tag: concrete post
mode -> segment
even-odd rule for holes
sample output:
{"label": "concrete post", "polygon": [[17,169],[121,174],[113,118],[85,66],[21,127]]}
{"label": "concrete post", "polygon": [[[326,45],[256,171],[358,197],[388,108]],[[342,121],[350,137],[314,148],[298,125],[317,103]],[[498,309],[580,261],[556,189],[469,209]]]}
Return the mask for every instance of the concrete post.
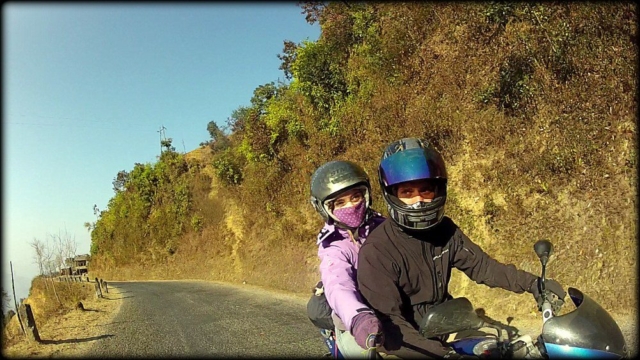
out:
{"label": "concrete post", "polygon": [[96,279],[96,283],[94,285],[96,293],[96,297],[99,298],[103,298],[100,284],[97,280],[97,277]]}
{"label": "concrete post", "polygon": [[41,340],[38,332],[33,313],[29,304],[22,304],[19,309],[20,313],[21,311],[23,321],[26,321],[25,331],[27,336],[30,341],[35,341],[40,342]]}

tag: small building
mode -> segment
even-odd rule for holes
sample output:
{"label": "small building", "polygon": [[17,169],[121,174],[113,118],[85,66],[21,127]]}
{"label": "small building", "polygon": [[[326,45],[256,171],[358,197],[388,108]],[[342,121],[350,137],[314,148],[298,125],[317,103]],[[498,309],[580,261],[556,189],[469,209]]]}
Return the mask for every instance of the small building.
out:
{"label": "small building", "polygon": [[61,275],[80,275],[88,273],[88,266],[90,259],[90,255],[85,254],[83,255],[78,255],[72,258],[65,259],[65,267],[61,269]]}
{"label": "small building", "polygon": [[87,273],[88,273],[88,265],[90,257],[88,254],[74,256],[72,270],[73,274],[77,275],[81,275]]}

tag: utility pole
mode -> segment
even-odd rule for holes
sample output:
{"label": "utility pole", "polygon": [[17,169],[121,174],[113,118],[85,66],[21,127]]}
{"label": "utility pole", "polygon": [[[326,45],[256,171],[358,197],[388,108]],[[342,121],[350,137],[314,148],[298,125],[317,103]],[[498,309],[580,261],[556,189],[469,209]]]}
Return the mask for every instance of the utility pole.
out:
{"label": "utility pole", "polygon": [[157,132],[161,133],[160,134],[160,147],[161,149],[160,154],[162,154],[162,150],[163,140],[165,140],[165,137],[164,130],[166,130],[166,129],[162,124],[161,127]]}
{"label": "utility pole", "polygon": [[16,315],[20,324],[23,334],[27,335],[21,318],[16,296],[15,293],[14,277],[12,263],[10,260],[11,273],[12,285],[14,302],[15,306]]}

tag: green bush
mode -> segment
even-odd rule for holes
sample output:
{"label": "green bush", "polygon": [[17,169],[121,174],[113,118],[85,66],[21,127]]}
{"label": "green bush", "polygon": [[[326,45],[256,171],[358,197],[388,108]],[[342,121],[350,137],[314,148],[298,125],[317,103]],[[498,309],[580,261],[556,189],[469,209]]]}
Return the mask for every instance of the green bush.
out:
{"label": "green bush", "polygon": [[238,185],[243,181],[243,176],[241,168],[236,158],[232,156],[230,151],[225,151],[216,156],[213,161],[212,165],[215,170],[215,173],[218,178],[226,184],[231,185]]}

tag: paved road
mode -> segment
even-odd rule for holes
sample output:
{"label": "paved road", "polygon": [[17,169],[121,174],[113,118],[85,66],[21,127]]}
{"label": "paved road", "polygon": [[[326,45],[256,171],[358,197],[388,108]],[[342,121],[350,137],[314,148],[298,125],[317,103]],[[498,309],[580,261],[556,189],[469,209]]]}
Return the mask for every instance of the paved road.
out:
{"label": "paved road", "polygon": [[[312,358],[322,356],[326,351],[319,333],[306,317],[305,301],[291,296],[258,288],[201,281],[149,281],[145,282],[109,282],[109,287],[116,287],[120,290],[123,300],[120,312],[104,332],[109,335],[95,341],[86,355],[92,357],[223,357],[278,357]],[[637,354],[637,319],[618,319],[633,354]],[[535,338],[539,332],[539,323],[519,329]]]}
{"label": "paved road", "polygon": [[326,351],[321,336],[307,318],[304,302],[292,297],[259,289],[196,281],[150,281],[146,282],[109,282],[109,286],[116,287],[122,292],[123,301],[120,311],[112,323],[108,325],[107,333],[115,335],[96,341],[85,355],[93,357],[179,357],[187,356],[202,357],[321,357]]}

